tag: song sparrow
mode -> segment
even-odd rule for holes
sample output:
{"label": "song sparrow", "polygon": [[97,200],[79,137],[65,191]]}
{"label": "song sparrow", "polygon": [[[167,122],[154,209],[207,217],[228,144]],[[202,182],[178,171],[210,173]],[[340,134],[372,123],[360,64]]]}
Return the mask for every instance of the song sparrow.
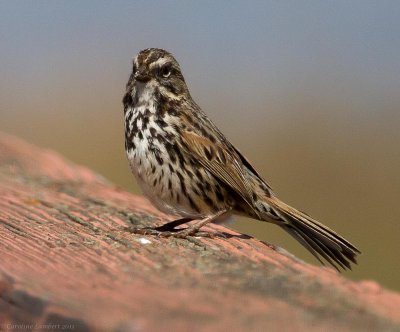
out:
{"label": "song sparrow", "polygon": [[[133,69],[126,87],[126,93],[123,99],[125,119],[125,148],[132,171],[144,193],[156,207],[165,212],[182,218],[157,228],[134,229],[134,232],[167,236],[185,237],[197,233],[201,227],[210,222],[214,222],[231,214],[238,214],[273,223],[283,228],[322,262],[319,255],[337,268],[336,264],[344,268],[350,268],[350,261],[356,263],[355,257],[360,251],[341,236],[304,213],[294,209],[277,198],[267,183],[258,173],[249,162],[227,139],[193,100],[186,84],[178,63],[170,53],[161,49],[151,48],[140,51],[133,62]],[[200,220],[182,230],[175,227],[193,220]]]}

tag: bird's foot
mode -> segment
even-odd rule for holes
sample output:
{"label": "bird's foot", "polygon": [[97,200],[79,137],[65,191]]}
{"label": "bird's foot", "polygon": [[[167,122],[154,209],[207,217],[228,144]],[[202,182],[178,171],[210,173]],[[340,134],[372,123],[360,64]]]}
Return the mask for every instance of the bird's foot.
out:
{"label": "bird's foot", "polygon": [[164,237],[187,238],[188,236],[201,237],[214,238],[213,234],[208,232],[200,231],[195,227],[189,227],[182,229],[175,229],[168,231],[162,231],[159,227],[155,228],[147,227],[136,227],[132,226],[127,228],[128,231],[135,234],[146,235],[152,235],[160,237]]}

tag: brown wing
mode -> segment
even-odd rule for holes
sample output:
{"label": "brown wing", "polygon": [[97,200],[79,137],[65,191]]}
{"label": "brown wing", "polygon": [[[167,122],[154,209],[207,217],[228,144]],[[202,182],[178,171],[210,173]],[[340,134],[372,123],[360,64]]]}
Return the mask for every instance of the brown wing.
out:
{"label": "brown wing", "polygon": [[236,152],[240,158],[243,165],[247,168],[255,175],[259,178],[262,183],[264,183],[267,188],[271,191],[272,191],[272,187],[266,182],[254,168],[247,159],[248,158],[244,157],[238,149],[232,145],[232,147]]}
{"label": "brown wing", "polygon": [[189,149],[188,153],[197,157],[197,161],[217,178],[229,186],[239,194],[251,207],[253,206],[252,189],[250,184],[247,178],[248,174],[245,170],[240,157],[236,156],[235,151],[227,151],[222,144],[214,143],[208,139],[193,132],[183,131],[182,135],[184,139],[188,144]]}

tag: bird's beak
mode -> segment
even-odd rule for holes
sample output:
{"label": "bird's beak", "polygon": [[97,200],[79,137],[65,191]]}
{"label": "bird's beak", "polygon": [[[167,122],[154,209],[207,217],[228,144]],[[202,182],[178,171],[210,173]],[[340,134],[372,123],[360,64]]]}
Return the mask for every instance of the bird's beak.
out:
{"label": "bird's beak", "polygon": [[144,83],[149,81],[151,78],[147,73],[140,71],[139,71],[135,73],[134,77],[137,81],[142,82]]}

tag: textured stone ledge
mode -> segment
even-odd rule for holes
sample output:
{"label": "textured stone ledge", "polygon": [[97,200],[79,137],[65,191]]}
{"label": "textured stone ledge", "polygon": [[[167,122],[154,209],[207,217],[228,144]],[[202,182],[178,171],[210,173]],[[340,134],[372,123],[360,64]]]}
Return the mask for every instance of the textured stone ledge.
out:
{"label": "textured stone ledge", "polygon": [[400,331],[400,295],[383,289],[373,281],[354,283],[347,280],[331,269],[305,264],[284,252],[257,240],[213,224],[206,230],[223,233],[226,237],[177,239],[133,235],[124,230],[128,225],[151,225],[164,223],[167,217],[156,211],[145,199],[132,195],[109,183],[88,169],[72,164],[56,153],[37,148],[11,136],[0,133],[0,330],[27,330],[41,327],[48,330],[103,331],[258,331],[266,330],[349,331]]}

